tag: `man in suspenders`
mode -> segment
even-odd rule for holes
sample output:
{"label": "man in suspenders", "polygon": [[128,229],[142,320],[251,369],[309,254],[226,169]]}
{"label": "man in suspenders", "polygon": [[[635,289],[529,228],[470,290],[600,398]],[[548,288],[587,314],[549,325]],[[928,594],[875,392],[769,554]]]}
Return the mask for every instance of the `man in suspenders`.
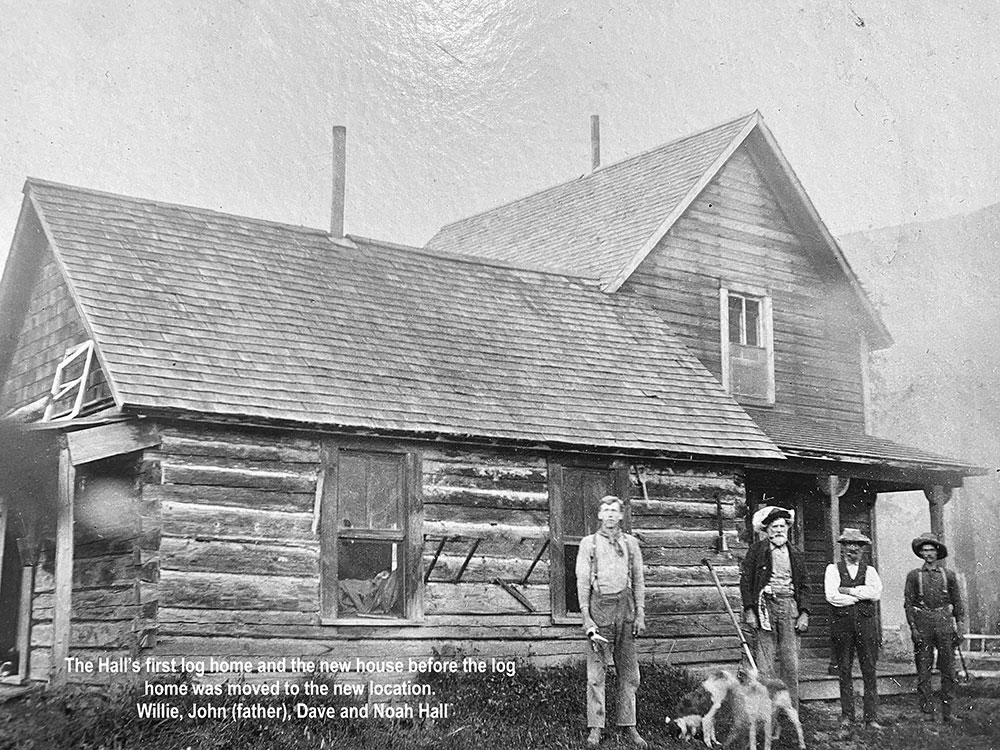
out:
{"label": "man in suspenders", "polygon": [[638,540],[622,531],[623,503],[617,496],[606,496],[601,500],[598,516],[600,524],[598,531],[581,539],[576,564],[577,588],[584,630],[590,642],[587,654],[587,697],[588,747],[599,746],[606,719],[605,681],[608,664],[616,671],[618,684],[617,723],[634,746],[646,749],[647,743],[638,733],[636,727],[636,694],[640,681],[634,638],[645,630],[643,562]]}
{"label": "man in suspenders", "polygon": [[912,540],[911,547],[915,554],[924,560],[924,565],[908,573],[904,590],[904,606],[915,650],[920,708],[932,721],[934,711],[931,700],[931,670],[936,649],[938,667],[941,677],[940,695],[943,721],[952,721],[952,698],[955,682],[954,649],[966,632],[965,607],[955,572],[943,566],[940,562],[949,555],[946,547],[933,533],[926,533]]}
{"label": "man in suspenders", "polygon": [[863,719],[869,728],[882,729],[877,720],[877,692],[876,663],[880,642],[876,606],[882,594],[882,583],[876,569],[862,561],[863,546],[871,544],[871,540],[855,528],[844,528],[838,540],[842,550],[842,561],[827,566],[824,583],[825,598],[832,606],[831,637],[838,664],[842,716],[841,722],[847,724],[854,723],[853,668],[854,654],[857,653],[864,684]]}

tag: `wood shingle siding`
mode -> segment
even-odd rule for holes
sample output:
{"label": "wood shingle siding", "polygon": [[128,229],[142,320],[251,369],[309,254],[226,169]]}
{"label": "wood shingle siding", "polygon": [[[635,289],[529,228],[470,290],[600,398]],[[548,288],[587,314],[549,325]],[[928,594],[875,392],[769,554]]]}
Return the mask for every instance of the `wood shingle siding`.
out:
{"label": "wood shingle siding", "polygon": [[8,411],[35,401],[49,392],[56,366],[62,360],[67,348],[86,340],[88,336],[65,282],[52,255],[46,252],[30,291],[30,302],[17,338],[17,342],[0,398],[0,404]]}

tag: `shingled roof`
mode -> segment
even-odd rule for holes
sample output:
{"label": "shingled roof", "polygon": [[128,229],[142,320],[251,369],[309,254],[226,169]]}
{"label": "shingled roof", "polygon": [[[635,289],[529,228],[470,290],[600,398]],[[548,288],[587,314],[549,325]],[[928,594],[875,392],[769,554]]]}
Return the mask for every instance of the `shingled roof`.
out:
{"label": "shingled roof", "polygon": [[758,111],[593,171],[587,175],[447,225],[428,241],[428,248],[499,260],[529,268],[544,269],[594,280],[606,291],[614,292],[624,283],[736,151],[750,143],[766,165],[773,186],[799,226],[798,231],[816,240],[809,244],[840,271],[854,293],[869,325],[870,343],[877,348],[890,346],[892,339],[879,314],[870,301],[836,241],[823,222]]}
{"label": "shingled roof", "polygon": [[932,470],[949,470],[970,474],[984,474],[986,470],[969,463],[886,439],[845,429],[835,424],[763,409],[747,408],[747,412],[772,440],[789,456],[822,460],[904,466],[908,468],[922,467]]}
{"label": "shingled roof", "polygon": [[24,188],[94,339],[118,406],[126,411],[186,414],[290,424],[708,456],[779,458],[783,455],[654,313],[577,279],[357,238],[334,242],[325,232],[32,180]]}
{"label": "shingled roof", "polygon": [[555,270],[595,280],[606,287],[698,183],[720,157],[742,140],[759,119],[756,114],[746,115],[700,133],[676,141],[516,201],[445,226],[426,245],[431,248],[492,258],[525,266]]}

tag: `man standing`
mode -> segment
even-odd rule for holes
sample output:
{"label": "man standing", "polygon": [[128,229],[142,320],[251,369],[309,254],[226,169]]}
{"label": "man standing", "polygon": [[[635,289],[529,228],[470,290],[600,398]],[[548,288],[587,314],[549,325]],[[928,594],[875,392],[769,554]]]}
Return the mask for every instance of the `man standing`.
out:
{"label": "man standing", "polygon": [[751,545],[741,565],[740,586],[744,620],[750,627],[756,637],[755,659],[762,675],[782,678],[787,686],[797,709],[798,703],[799,643],[801,634],[808,629],[807,597],[809,586],[803,554],[788,544],[788,533],[795,512],[781,507],[764,506],[753,515],[752,522],[755,532],[766,534],[766,538]]}
{"label": "man standing", "polygon": [[863,719],[869,728],[882,729],[877,720],[878,697],[877,693],[876,662],[880,644],[876,607],[882,592],[882,583],[876,569],[862,561],[863,546],[871,544],[871,540],[855,528],[845,528],[838,539],[842,552],[842,561],[827,566],[825,573],[825,598],[832,606],[831,636],[838,666],[842,715],[841,722],[847,724],[854,723],[853,664],[856,651],[864,682]]}
{"label": "man standing", "polygon": [[588,747],[599,746],[606,719],[605,683],[607,666],[610,661],[618,679],[617,722],[634,746],[646,749],[647,743],[638,733],[636,727],[636,694],[640,681],[634,638],[645,630],[643,562],[638,540],[622,531],[623,503],[617,496],[606,496],[601,500],[598,513],[599,527],[597,532],[581,539],[576,564],[577,586],[584,630],[590,642],[587,655],[587,695]]}
{"label": "man standing", "polygon": [[904,608],[914,644],[918,679],[918,689],[921,711],[928,714],[928,720],[933,720],[934,711],[931,700],[931,670],[936,649],[938,667],[941,677],[940,695],[943,721],[952,721],[952,699],[955,682],[954,650],[966,632],[965,609],[956,574],[940,563],[949,555],[946,547],[933,533],[926,533],[912,540],[911,547],[915,554],[924,560],[923,566],[908,572],[904,590]]}

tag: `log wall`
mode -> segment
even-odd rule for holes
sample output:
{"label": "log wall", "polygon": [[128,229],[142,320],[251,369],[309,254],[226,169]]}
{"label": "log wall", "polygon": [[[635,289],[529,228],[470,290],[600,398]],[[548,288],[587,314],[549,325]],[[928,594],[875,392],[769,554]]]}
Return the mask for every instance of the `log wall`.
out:
{"label": "log wall", "polygon": [[[141,464],[133,460],[97,462],[79,470],[75,491],[74,554],[69,656],[95,662],[99,658],[137,658],[151,646],[156,614],[156,600],[147,594],[157,577],[156,551],[159,541],[155,518],[145,513],[142,502]],[[30,677],[37,680],[47,680],[51,668],[52,626],[54,599],[54,579],[53,548],[45,547],[37,569],[32,605]],[[70,681],[101,681],[110,678],[107,673],[88,675],[70,672]]]}
{"label": "log wall", "polygon": [[836,419],[838,423],[863,429],[864,418],[857,307],[838,271],[830,270],[811,247],[815,242],[796,233],[744,146],[737,152],[621,288],[643,295],[659,310],[684,343],[721,382],[719,285],[745,285],[770,289],[773,305],[776,410],[820,419]]}
{"label": "log wall", "polygon": [[[582,658],[583,646],[577,624],[553,624],[549,585],[550,553],[538,554],[549,535],[548,458],[539,452],[482,451],[410,445],[421,457],[423,506],[423,543],[423,618],[418,622],[364,625],[322,624],[320,612],[319,535],[314,529],[314,509],[320,466],[320,439],[285,434],[161,425],[161,446],[144,452],[140,523],[160,536],[158,548],[119,564],[140,577],[136,600],[127,605],[156,618],[146,623],[144,643],[156,656],[276,658],[284,657],[369,658],[470,654],[529,658],[542,665]],[[679,664],[717,663],[738,658],[738,645],[702,559],[711,556],[733,602],[738,602],[738,567],[729,552],[717,554],[720,518],[727,546],[739,552],[737,507],[744,503],[743,484],[733,472],[702,467],[642,466],[646,489],[632,478],[633,528],[645,552],[649,636],[639,642],[642,659]],[[534,609],[530,610],[497,581],[513,587]],[[539,560],[525,583],[521,583],[536,556]],[[477,551],[460,571],[475,540]],[[38,628],[40,647],[47,631]]]}

